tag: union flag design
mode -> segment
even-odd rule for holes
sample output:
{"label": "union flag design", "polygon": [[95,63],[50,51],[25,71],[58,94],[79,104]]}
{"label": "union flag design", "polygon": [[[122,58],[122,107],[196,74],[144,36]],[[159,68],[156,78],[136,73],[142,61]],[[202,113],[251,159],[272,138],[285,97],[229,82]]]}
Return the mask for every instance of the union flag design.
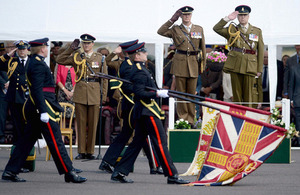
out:
{"label": "union flag design", "polygon": [[270,157],[285,137],[285,129],[241,115],[224,110],[221,110],[217,116],[214,131],[212,137],[213,137],[200,172],[196,181],[191,183],[190,185],[208,185],[212,186],[219,185],[228,185],[234,183],[248,175],[258,168],[269,157]]}
{"label": "union flag design", "polygon": [[207,106],[207,107],[203,106],[202,108],[203,112],[203,118],[202,122],[201,133],[199,139],[198,147],[197,147],[193,161],[187,171],[180,176],[198,175],[204,161],[205,157],[210,145],[215,124],[216,120],[216,115],[221,112],[217,110],[210,108],[209,107],[210,106],[229,111],[236,114],[245,116],[261,121],[269,123],[271,113],[265,111],[259,110],[252,108],[221,101],[208,98],[205,98],[206,101],[204,102]]}

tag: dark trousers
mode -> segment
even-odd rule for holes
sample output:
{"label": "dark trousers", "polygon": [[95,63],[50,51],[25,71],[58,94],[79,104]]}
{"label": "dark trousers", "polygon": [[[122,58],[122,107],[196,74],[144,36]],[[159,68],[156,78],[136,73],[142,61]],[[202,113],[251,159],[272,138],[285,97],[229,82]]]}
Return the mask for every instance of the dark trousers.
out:
{"label": "dark trousers", "polygon": [[7,110],[8,104],[5,100],[1,99],[0,100],[0,137],[3,136],[4,136],[4,131],[6,126]]}
{"label": "dark trousers", "polygon": [[27,103],[25,109],[27,124],[24,130],[24,136],[16,142],[16,146],[6,166],[5,170],[18,174],[35,143],[41,133],[45,139],[55,163],[58,170],[59,174],[63,174],[68,172],[72,170],[73,166],[71,161],[69,157],[64,144],[62,140],[62,137],[58,123],[51,120],[50,119],[48,123],[44,123],[40,121],[40,115],[35,111],[34,107],[31,103]]}
{"label": "dark trousers", "polygon": [[13,138],[13,142],[14,146],[16,144],[18,139],[19,139],[23,136],[24,132],[25,121],[24,120],[22,111],[23,105],[23,104],[16,103],[12,102],[9,102],[9,107],[11,114],[12,119],[14,127]]}
{"label": "dark trousers", "polygon": [[[300,129],[300,107],[296,107],[294,108],[295,112],[295,120],[296,130],[299,131]],[[295,137],[296,141],[297,139],[298,146],[300,146],[300,137]]]}
{"label": "dark trousers", "polygon": [[[129,122],[129,118],[128,114],[124,114],[122,115],[123,119],[123,125],[121,133],[117,136],[113,143],[110,145],[103,158],[103,161],[107,162],[112,165],[115,166],[117,160],[133,133],[133,129],[130,127]],[[159,159],[158,161],[157,155],[154,149],[153,148],[153,153],[152,156],[151,154],[150,146],[149,145],[148,140],[145,139],[144,142],[143,148],[148,160],[150,169],[153,168],[160,166]],[[154,159],[151,159],[153,154]]]}
{"label": "dark trousers", "polygon": [[178,174],[176,167],[174,165],[171,157],[167,147],[167,139],[165,131],[162,124],[161,120],[154,116],[143,116],[136,121],[135,131],[135,135],[132,142],[128,147],[124,155],[121,160],[115,168],[115,170],[124,174],[128,175],[140,151],[144,144],[144,142],[148,134],[151,139],[159,160],[163,169],[165,176],[172,176]]}

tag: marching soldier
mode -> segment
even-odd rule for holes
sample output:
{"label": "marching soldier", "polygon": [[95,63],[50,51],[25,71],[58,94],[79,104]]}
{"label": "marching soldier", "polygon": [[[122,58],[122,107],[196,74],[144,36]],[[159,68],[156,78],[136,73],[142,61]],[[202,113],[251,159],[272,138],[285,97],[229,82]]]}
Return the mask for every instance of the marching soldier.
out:
{"label": "marching soldier", "polygon": [[[175,75],[176,90],[182,92],[186,93],[195,94],[196,90],[197,80],[198,76],[203,72],[203,67],[201,64],[206,64],[206,56],[205,41],[203,29],[201,26],[192,24],[191,21],[192,13],[194,9],[188,6],[185,6],[176,11],[172,18],[160,27],[157,33],[163,36],[168,37],[172,39],[176,48],[176,52],[173,59],[171,70],[171,74]],[[191,103],[177,103],[177,111],[178,117],[188,121],[190,124],[194,124],[195,109],[195,105]],[[182,20],[182,24],[179,26],[174,24],[180,16]],[[200,52],[202,53],[200,56]]]}
{"label": "marching soldier", "polygon": [[[258,28],[248,23],[249,17],[249,13],[251,12],[251,8],[246,5],[241,5],[236,7],[234,12],[219,21],[213,28],[215,32],[227,39],[231,50],[228,54],[228,57],[225,63],[223,70],[226,73],[230,73],[231,77],[232,88],[233,94],[233,102],[257,102],[259,97],[258,91],[259,79],[257,79],[261,74],[263,70],[264,44],[261,29]],[[237,17],[240,25],[235,25],[232,22],[228,27],[224,27],[227,23],[235,19]],[[256,105],[252,105],[252,107],[256,107]]]}
{"label": "marching soldier", "polygon": [[[28,47],[29,45],[27,41],[22,40],[15,42],[16,48],[1,57],[0,63],[1,69],[7,71],[8,76],[10,83],[6,96],[6,101],[9,102],[9,109],[10,109],[13,122],[15,129],[13,133],[13,144],[16,144],[17,140],[21,138],[24,132],[25,122],[22,115],[22,111],[23,105],[28,96],[27,81],[25,74],[26,67],[29,64],[30,58],[28,55]],[[12,57],[15,52],[18,54]]]}
{"label": "marching soldier", "polygon": [[[57,63],[64,65],[73,65],[77,74],[77,82],[74,93],[73,101],[75,104],[75,112],[77,120],[78,134],[78,156],[74,159],[95,159],[94,152],[96,137],[97,126],[99,118],[100,96],[100,80],[97,78],[91,77],[90,74],[103,71],[103,73],[107,74],[107,68],[106,63],[104,59],[101,54],[93,51],[94,42],[96,38],[88,34],[84,34],[80,36],[82,41],[83,53],[80,52],[79,47],[79,39],[75,39],[71,46],[62,53],[57,56]],[[102,95],[103,97],[102,102],[105,102],[107,93],[107,80],[103,80],[103,86]],[[85,129],[88,127],[88,130]]]}
{"label": "marching soldier", "polygon": [[[122,87],[117,89],[119,89],[122,95],[122,112],[121,116],[123,120],[123,126],[121,132],[110,146],[106,152],[99,167],[99,169],[107,172],[112,173],[117,160],[133,133],[134,127],[131,123],[130,118],[131,112],[134,105],[133,98],[133,86],[130,84],[122,83]],[[115,51],[118,56],[122,56],[126,57],[122,60],[118,60],[122,62],[119,66],[115,61],[115,67],[117,67],[118,72],[118,76],[123,79],[130,80],[133,62],[129,59],[128,54],[125,50],[133,45],[137,44],[138,40],[134,40],[120,44],[118,48]],[[150,174],[162,174],[162,169],[161,169],[159,160],[157,158],[156,152],[149,149],[150,145],[146,142],[146,138],[143,147],[149,162],[150,170]]]}
{"label": "marching soldier", "polygon": [[65,175],[65,182],[81,183],[86,181],[86,178],[81,177],[75,173],[82,170],[74,169],[63,142],[58,122],[59,120],[59,112],[63,111],[56,98],[55,89],[55,83],[49,67],[43,60],[48,56],[48,38],[43,39],[38,39],[30,42],[32,58],[30,60],[26,75],[28,80],[29,90],[29,97],[25,103],[23,115],[27,122],[22,139],[19,139],[2,175],[2,179],[17,182],[23,182],[27,181],[17,176],[17,175],[35,143],[42,132],[52,155],[59,173]]}
{"label": "marching soldier", "polygon": [[135,135],[132,142],[130,144],[120,162],[116,166],[113,173],[112,172],[111,180],[123,183],[133,183],[133,181],[124,177],[128,175],[141,149],[148,134],[149,134],[162,166],[165,177],[168,176],[168,184],[185,184],[189,182],[179,178],[177,170],[173,163],[167,147],[167,143],[165,131],[161,122],[160,109],[154,99],[161,97],[165,98],[168,97],[168,90],[147,91],[144,87],[156,87],[154,80],[145,66],[145,62],[147,61],[147,52],[144,47],[145,43],[140,43],[130,47],[125,51],[129,53],[131,61],[134,61],[131,73],[131,81],[134,83],[133,88],[135,105],[133,111],[133,118],[136,124],[135,127]]}

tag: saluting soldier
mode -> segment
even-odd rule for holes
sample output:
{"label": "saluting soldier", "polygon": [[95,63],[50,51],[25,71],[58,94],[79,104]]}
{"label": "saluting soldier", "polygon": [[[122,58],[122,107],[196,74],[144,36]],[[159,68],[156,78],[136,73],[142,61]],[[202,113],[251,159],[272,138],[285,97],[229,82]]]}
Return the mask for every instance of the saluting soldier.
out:
{"label": "saluting soldier", "polygon": [[[29,92],[28,91],[27,80],[25,75],[25,71],[30,59],[28,55],[28,46],[29,46],[28,42],[23,40],[18,40],[20,41],[15,42],[16,48],[1,57],[0,64],[1,65],[0,69],[7,71],[8,77],[10,82],[6,96],[6,101],[10,103],[8,104],[11,114],[14,126],[13,139],[13,144],[16,144],[17,140],[21,138],[24,132],[25,122],[23,118],[22,111],[23,105],[28,96]],[[16,51],[17,55],[14,55]]]}
{"label": "saluting soldier", "polygon": [[[57,63],[64,65],[73,65],[77,74],[76,86],[74,93],[73,101],[75,104],[75,111],[78,130],[78,155],[74,159],[95,159],[94,152],[96,137],[97,126],[99,118],[100,106],[100,80],[89,75],[90,74],[103,71],[103,73],[107,74],[107,68],[106,63],[101,54],[93,51],[94,42],[96,38],[88,34],[84,34],[80,36],[84,53],[81,53],[78,46],[80,42],[79,39],[75,39],[68,49],[57,56]],[[107,90],[107,80],[103,79],[102,100],[103,104],[106,100]],[[86,130],[87,126],[89,130]]]}
{"label": "saluting soldier", "polygon": [[[200,64],[206,64],[206,54],[204,33],[202,27],[198,25],[192,24],[191,20],[192,16],[193,8],[189,6],[185,6],[176,11],[172,18],[162,25],[157,32],[159,34],[166,37],[172,38],[174,44],[176,48],[176,51],[173,60],[171,70],[171,74],[175,75],[176,90],[182,92],[186,93],[195,94],[196,90],[198,76],[203,72],[203,65]],[[191,103],[177,103],[177,111],[178,117],[188,121],[190,124],[194,124],[195,109],[195,105]],[[182,20],[182,24],[178,25],[174,24],[180,16]]]}
{"label": "saluting soldier", "polygon": [[[251,8],[246,5],[241,5],[236,7],[234,12],[222,19],[214,26],[213,30],[228,40],[228,42],[230,49],[227,60],[226,61],[223,70],[226,73],[230,73],[231,77],[232,88],[233,94],[233,102],[257,102],[259,97],[258,90],[258,85],[261,85],[256,77],[260,77],[263,70],[264,46],[263,38],[261,29],[258,28],[248,23],[249,17],[249,13],[251,12]],[[227,23],[235,19],[237,17],[239,22],[238,26],[233,23],[230,24],[229,27],[224,27]],[[256,107],[256,105],[249,105],[252,107]]]}
{"label": "saluting soldier", "polygon": [[148,134],[149,134],[162,166],[165,177],[168,176],[168,184],[185,184],[189,182],[178,177],[178,173],[176,168],[173,163],[167,147],[167,141],[165,131],[161,121],[161,110],[155,101],[156,98],[161,97],[165,98],[168,97],[168,90],[147,91],[145,87],[156,87],[155,81],[146,68],[145,63],[147,60],[147,52],[144,46],[144,42],[129,47],[126,51],[130,54],[130,59],[134,61],[131,73],[131,80],[133,83],[134,101],[135,103],[133,111],[133,118],[135,122],[135,135],[132,142],[130,144],[120,162],[116,166],[113,173],[112,172],[111,180],[123,183],[133,183],[133,180],[125,178],[129,173],[143,145]]}
{"label": "saluting soldier", "polygon": [[[133,133],[134,128],[134,124],[130,121],[133,107],[134,106],[133,95],[133,85],[126,83],[122,83],[121,87],[116,88],[122,93],[122,112],[121,116],[123,120],[122,132],[118,135],[114,141],[109,147],[105,154],[99,167],[99,169],[107,172],[112,173],[116,164],[116,161],[125,147]],[[138,40],[134,40],[132,41],[126,42],[119,45],[115,52],[119,56],[123,56],[125,58],[118,60],[122,62],[119,66],[115,62],[115,68],[117,66],[118,76],[123,79],[130,80],[131,73],[133,64],[129,58],[126,49],[138,43]],[[148,144],[145,139],[144,143],[143,148],[148,159],[149,164],[150,168],[150,174],[162,174],[162,168],[161,170],[159,159],[158,161],[156,152],[149,149],[151,145]],[[151,152],[153,152],[153,158]]]}
{"label": "saluting soldier", "polygon": [[59,104],[56,98],[55,89],[55,83],[50,69],[44,60],[48,55],[48,38],[43,39],[39,39],[29,42],[31,46],[31,52],[32,56],[28,65],[26,75],[28,80],[29,90],[29,97],[25,103],[23,115],[27,122],[25,129],[24,136],[20,139],[19,139],[2,175],[2,179],[17,182],[24,182],[27,181],[17,176],[22,166],[26,159],[39,136],[42,133],[46,141],[58,170],[59,174],[65,174],[65,182],[81,183],[86,181],[86,179],[76,174],[82,170],[74,169],[63,142],[60,129],[58,122],[60,113],[64,110]]}

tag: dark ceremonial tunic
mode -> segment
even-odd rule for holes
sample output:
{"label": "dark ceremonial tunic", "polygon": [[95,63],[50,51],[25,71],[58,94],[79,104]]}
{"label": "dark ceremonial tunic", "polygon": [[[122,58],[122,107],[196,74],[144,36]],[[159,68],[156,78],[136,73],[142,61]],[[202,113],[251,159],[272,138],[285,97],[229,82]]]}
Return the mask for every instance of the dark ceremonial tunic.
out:
{"label": "dark ceremonial tunic", "polygon": [[[39,136],[42,133],[46,141],[51,153],[58,170],[59,174],[63,174],[72,170],[72,163],[68,155],[64,145],[58,123],[57,122],[58,114],[63,111],[56,98],[55,91],[55,83],[50,69],[44,61],[44,57],[37,55],[33,55],[28,66],[27,75],[29,87],[30,95],[24,106],[24,116],[27,120],[27,124],[24,131],[24,137],[18,141],[10,159],[5,169],[6,171],[10,171],[14,173],[19,173],[22,166]],[[40,120],[40,113],[48,113],[50,119],[48,123],[45,123]]]}
{"label": "dark ceremonial tunic", "polygon": [[115,168],[115,171],[118,171],[126,175],[128,175],[141,149],[148,134],[150,137],[164,172],[164,176],[172,176],[178,173],[176,168],[173,163],[167,147],[167,143],[166,134],[161,121],[157,116],[146,107],[142,104],[140,100],[142,100],[147,104],[153,102],[150,100],[156,98],[156,91],[149,91],[145,89],[146,86],[151,87],[156,87],[155,82],[143,63],[135,62],[133,65],[131,75],[131,80],[134,84],[133,91],[135,95],[134,100],[135,104],[134,106],[133,115],[135,122],[135,135],[132,142],[128,147],[124,155],[120,161]]}

